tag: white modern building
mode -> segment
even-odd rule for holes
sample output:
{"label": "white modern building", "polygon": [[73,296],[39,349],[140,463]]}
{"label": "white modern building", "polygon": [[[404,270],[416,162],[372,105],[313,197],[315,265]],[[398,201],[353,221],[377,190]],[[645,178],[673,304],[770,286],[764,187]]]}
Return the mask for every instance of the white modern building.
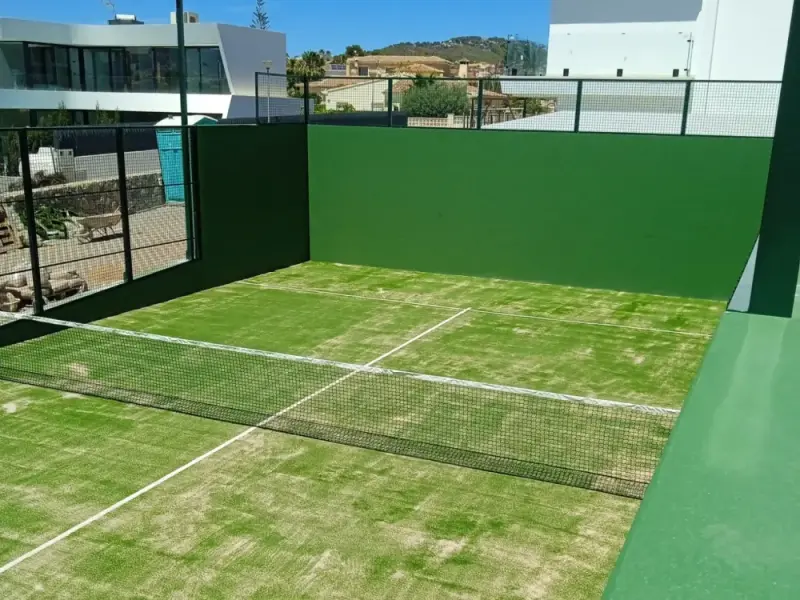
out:
{"label": "white modern building", "polygon": [[552,0],[546,80],[514,79],[500,84],[504,94],[547,99],[557,110],[544,114],[491,127],[505,129],[519,129],[753,136],[773,136],[793,0]]}
{"label": "white modern building", "polygon": [[552,0],[551,19],[549,34],[547,76],[555,77],[692,78],[698,80],[781,80],[793,1],[787,0]]}
{"label": "white modern building", "polygon": [[[35,125],[49,112],[63,106],[69,111],[75,124],[94,123],[97,109],[118,112],[123,122],[153,122],[180,112],[176,25],[142,25],[132,17],[115,19],[110,25],[73,25],[0,18],[0,126]],[[221,24],[200,23],[195,15],[185,26],[189,112],[218,118],[251,117],[255,112],[255,72],[264,70],[265,63],[271,65],[272,73],[286,73],[286,36],[282,33]],[[302,100],[287,97],[285,79],[274,77],[270,86],[272,115],[299,113]],[[259,93],[266,93],[262,83]]]}

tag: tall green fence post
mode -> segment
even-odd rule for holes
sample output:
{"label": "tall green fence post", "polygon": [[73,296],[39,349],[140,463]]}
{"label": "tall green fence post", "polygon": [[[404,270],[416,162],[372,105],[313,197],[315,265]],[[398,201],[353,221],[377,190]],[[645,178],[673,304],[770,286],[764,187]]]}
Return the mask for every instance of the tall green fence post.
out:
{"label": "tall green fence post", "polygon": [[682,114],[681,126],[680,131],[680,135],[684,136],[686,135],[690,105],[691,95],[691,80],[687,80],[685,87],[684,99],[683,103]]}
{"label": "tall green fence post", "polygon": [[577,134],[580,130],[580,121],[582,100],[583,86],[583,80],[578,80],[577,85],[575,107],[575,117],[573,131]]}
{"label": "tall green fence post", "polygon": [[481,129],[482,124],[481,124],[483,113],[483,88],[484,80],[479,78],[478,82],[477,101],[477,116],[476,129]]}
{"label": "tall green fence post", "polygon": [[33,302],[34,314],[38,315],[43,312],[43,301],[38,244],[33,196],[32,181],[29,158],[29,146],[27,132],[24,128],[19,133],[19,144],[21,164],[21,173],[23,181],[24,204],[26,219],[31,273],[33,288]]}
{"label": "tall green fence post", "polygon": [[260,124],[259,115],[260,108],[259,105],[259,74],[257,71],[255,74],[254,86],[255,84],[255,93],[254,97],[255,101],[255,116],[256,124]]}
{"label": "tall green fence post", "polygon": [[393,82],[392,78],[389,78],[387,84],[387,94],[386,96],[388,108],[388,128],[393,126],[392,120],[393,120],[392,108],[393,100]]}
{"label": "tall green fence post", "polygon": [[187,260],[191,260],[194,255],[194,243],[191,201],[192,188],[189,180],[190,174],[190,159],[188,117],[187,76],[184,25],[184,5],[183,0],[176,0],[178,59],[178,68],[181,121],[180,133],[181,137],[184,207],[185,228],[187,241],[186,256]]}
{"label": "tall green fence post", "polygon": [[781,317],[791,317],[793,313],[800,260],[800,203],[797,192],[800,182],[800,173],[797,166],[800,162],[800,111],[796,110],[800,102],[800,3],[796,3],[790,22],[785,62],[763,210],[758,242],[749,308],[750,313]]}
{"label": "tall green fence post", "polygon": [[131,246],[131,238],[129,222],[129,209],[127,189],[127,180],[125,159],[124,136],[124,129],[121,127],[117,127],[115,132],[116,138],[116,145],[118,176],[119,196],[119,203],[123,240],[123,252],[125,269],[124,274],[124,279],[125,283],[131,282],[133,278],[132,253]]}
{"label": "tall green fence post", "polygon": [[303,99],[304,117],[304,121],[307,125],[310,121],[310,81],[308,75],[304,75],[303,80]]}

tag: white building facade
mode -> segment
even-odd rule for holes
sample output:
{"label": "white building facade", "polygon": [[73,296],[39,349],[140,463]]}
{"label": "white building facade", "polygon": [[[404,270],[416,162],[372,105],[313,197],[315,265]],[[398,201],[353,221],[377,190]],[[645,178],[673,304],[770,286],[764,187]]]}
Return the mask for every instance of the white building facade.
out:
{"label": "white building facade", "polygon": [[[106,25],[73,25],[0,18],[0,126],[37,125],[49,111],[67,108],[74,124],[90,124],[96,121],[97,109],[116,112],[122,122],[152,122],[180,112],[177,40],[177,27],[173,25],[124,24]],[[265,61],[270,61],[272,73],[284,73],[286,66],[286,36],[282,33],[220,24],[186,23],[185,28],[189,112],[219,118],[250,117],[255,115],[255,72],[264,70]],[[299,113],[302,100],[287,97],[285,81],[275,77],[270,87],[274,115]]]}
{"label": "white building facade", "polygon": [[793,0],[602,0],[552,0],[551,22],[549,36],[547,76],[555,77],[690,78],[700,80],[776,81],[781,79]]}

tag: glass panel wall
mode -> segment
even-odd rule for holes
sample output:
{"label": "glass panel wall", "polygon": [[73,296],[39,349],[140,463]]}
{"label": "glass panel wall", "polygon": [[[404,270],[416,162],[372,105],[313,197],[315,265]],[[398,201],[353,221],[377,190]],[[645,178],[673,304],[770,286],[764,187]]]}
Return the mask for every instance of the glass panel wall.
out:
{"label": "glass panel wall", "polygon": [[[0,89],[17,88],[79,90],[109,92],[152,92],[177,93],[180,87],[178,53],[177,48],[134,47],[130,48],[79,48],[42,44],[16,43],[0,43]],[[188,93],[227,94],[229,89],[220,51],[218,47],[191,47],[186,49]]]}
{"label": "glass panel wall", "polygon": [[127,51],[130,73],[131,86],[130,89],[134,92],[152,92],[154,89],[154,73],[153,48],[128,48]]}
{"label": "glass panel wall", "polygon": [[99,91],[112,91],[111,80],[111,65],[108,50],[103,49],[101,50],[92,50],[91,55],[94,65],[95,83],[94,90]]}
{"label": "glass panel wall", "polygon": [[24,52],[22,43],[10,42],[0,42],[0,89],[25,89],[25,84]]}
{"label": "glass panel wall", "polygon": [[179,91],[178,70],[178,53],[177,48],[154,48],[154,55],[155,90],[162,92],[171,92],[176,93]]}
{"label": "glass panel wall", "polygon": [[214,47],[200,48],[201,66],[201,93],[224,94],[229,93],[225,72],[219,48]]}
{"label": "glass panel wall", "polygon": [[109,51],[109,58],[111,69],[111,89],[116,92],[130,91],[130,82],[127,76],[126,61],[126,52],[122,49],[113,49]]}
{"label": "glass panel wall", "polygon": [[201,57],[199,48],[187,48],[186,51],[187,75],[187,93],[201,93]]}
{"label": "glass panel wall", "polygon": [[54,80],[56,89],[71,89],[71,81],[69,58],[69,51],[67,47],[61,46],[53,46],[54,62]]}
{"label": "glass panel wall", "polygon": [[90,91],[96,91],[95,73],[94,69],[93,54],[92,50],[88,49],[83,49],[82,53],[84,72],[84,83],[82,89]]}
{"label": "glass panel wall", "polygon": [[72,47],[74,48],[69,48],[69,55],[70,75],[71,89],[75,90],[79,90],[83,89],[80,62],[80,49]]}

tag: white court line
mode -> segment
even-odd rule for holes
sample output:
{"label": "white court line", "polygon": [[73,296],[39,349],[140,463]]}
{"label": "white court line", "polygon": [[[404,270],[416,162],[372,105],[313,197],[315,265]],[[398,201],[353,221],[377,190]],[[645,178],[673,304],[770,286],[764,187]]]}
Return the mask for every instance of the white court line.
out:
{"label": "white court line", "polygon": [[[582,325],[607,327],[687,336],[694,337],[711,338],[710,334],[655,328],[618,324],[595,322],[573,319],[528,315],[511,311],[499,311],[477,308],[471,308],[472,312],[555,322],[559,322]],[[289,286],[280,286],[244,280],[228,285],[243,284],[262,288],[300,293],[327,295],[358,299],[379,301],[450,310],[459,310],[460,307],[416,302],[390,298],[385,298],[374,296],[368,296],[336,292],[314,288],[300,288]]]}
{"label": "white court line", "polygon": [[[202,455],[197,457],[137,491],[65,531],[35,548],[0,567],[0,575],[39,553],[72,535],[171,479],[188,469],[210,457],[234,443],[248,436],[255,431],[277,418],[360,372],[356,370],[348,373],[329,384],[272,415],[258,424],[245,430]],[[471,308],[466,308],[433,326],[373,360],[362,367],[367,368],[392,355],[416,341],[445,325],[469,311]]]}

